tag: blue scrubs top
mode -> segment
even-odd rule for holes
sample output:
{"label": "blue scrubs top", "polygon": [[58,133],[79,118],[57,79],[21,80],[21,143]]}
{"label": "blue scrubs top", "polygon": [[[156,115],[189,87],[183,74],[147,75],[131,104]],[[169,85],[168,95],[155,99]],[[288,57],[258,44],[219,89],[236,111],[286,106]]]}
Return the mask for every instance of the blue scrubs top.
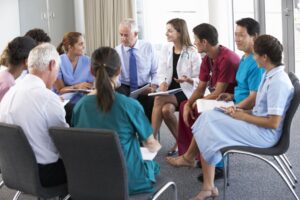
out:
{"label": "blue scrubs top", "polygon": [[243,56],[240,62],[237,73],[236,74],[237,85],[234,89],[234,100],[236,104],[242,101],[249,96],[250,92],[253,91],[257,91],[259,85],[261,80],[261,78],[264,72],[264,68],[258,68],[255,60],[253,56],[253,54],[251,54],[246,57],[247,56]]}
{"label": "blue scrubs top", "polygon": [[73,71],[73,67],[71,62],[67,55],[66,54],[62,54],[61,56],[60,54],[61,62],[61,66],[58,75],[57,79],[62,80],[66,86],[68,86],[83,82],[93,82],[95,77],[91,74],[90,59],[89,57],[84,55],[80,56],[77,65],[75,69],[75,71]]}

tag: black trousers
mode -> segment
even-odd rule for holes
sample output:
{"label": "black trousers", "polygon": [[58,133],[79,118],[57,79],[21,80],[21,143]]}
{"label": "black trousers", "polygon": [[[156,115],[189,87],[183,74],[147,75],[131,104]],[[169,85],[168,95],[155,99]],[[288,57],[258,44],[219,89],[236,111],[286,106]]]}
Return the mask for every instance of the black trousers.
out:
{"label": "black trousers", "polygon": [[38,164],[38,167],[41,184],[44,187],[50,187],[59,185],[63,184],[67,182],[66,174],[64,165],[61,159],[58,159],[58,161],[54,163],[46,164]]}
{"label": "black trousers", "polygon": [[[144,111],[146,115],[149,120],[149,122],[151,122],[152,112],[153,107],[154,103],[154,98],[153,96],[143,95],[138,95],[140,96],[136,99],[140,102],[144,109]],[[130,94],[130,86],[122,84],[121,85],[120,87],[116,89],[116,91],[127,96],[131,95]]]}

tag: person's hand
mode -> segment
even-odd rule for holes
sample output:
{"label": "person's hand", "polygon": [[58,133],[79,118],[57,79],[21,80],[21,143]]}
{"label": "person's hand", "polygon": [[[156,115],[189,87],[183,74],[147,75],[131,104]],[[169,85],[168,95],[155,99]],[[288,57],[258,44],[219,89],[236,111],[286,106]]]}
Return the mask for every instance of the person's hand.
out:
{"label": "person's hand", "polygon": [[232,101],[233,99],[233,94],[227,93],[221,93],[217,98],[216,100],[219,101],[227,101],[225,102],[229,101]]}
{"label": "person's hand", "polygon": [[193,82],[193,80],[185,75],[184,75],[180,77],[177,78],[179,79],[174,78],[174,79],[177,83],[181,83],[188,82],[189,83]]}
{"label": "person's hand", "polygon": [[73,88],[76,89],[92,89],[93,85],[94,84],[86,82],[83,82],[73,85]]}
{"label": "person's hand", "polygon": [[168,90],[168,86],[167,82],[163,82],[161,83],[159,89],[160,87],[160,91],[167,91]]}
{"label": "person's hand", "polygon": [[161,145],[160,144],[153,136],[154,135],[150,135],[147,139],[147,140],[143,142],[143,145],[151,152],[157,152],[161,149]]}
{"label": "person's hand", "polygon": [[246,115],[247,115],[249,114],[243,111],[245,110],[237,108],[236,108],[233,106],[226,108],[226,112],[224,113],[226,113],[235,119],[242,120],[244,120]]}
{"label": "person's hand", "polygon": [[187,102],[184,106],[183,111],[183,119],[186,126],[190,126],[189,123],[189,118],[194,119],[195,119],[194,112],[193,114],[193,109]]}
{"label": "person's hand", "polygon": [[145,95],[149,95],[147,94],[152,93],[156,91],[157,87],[156,85],[150,84],[149,87],[148,87],[140,94]]}

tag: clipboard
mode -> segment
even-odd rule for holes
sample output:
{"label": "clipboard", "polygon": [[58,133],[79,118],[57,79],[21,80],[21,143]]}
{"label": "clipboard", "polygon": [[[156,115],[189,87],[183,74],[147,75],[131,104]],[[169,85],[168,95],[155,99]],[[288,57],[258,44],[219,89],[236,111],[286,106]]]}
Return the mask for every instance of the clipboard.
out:
{"label": "clipboard", "polygon": [[182,89],[180,88],[175,88],[177,89],[167,90],[169,91],[165,91],[161,92],[163,91],[159,92],[149,93],[148,96],[166,96],[175,94],[182,91]]}

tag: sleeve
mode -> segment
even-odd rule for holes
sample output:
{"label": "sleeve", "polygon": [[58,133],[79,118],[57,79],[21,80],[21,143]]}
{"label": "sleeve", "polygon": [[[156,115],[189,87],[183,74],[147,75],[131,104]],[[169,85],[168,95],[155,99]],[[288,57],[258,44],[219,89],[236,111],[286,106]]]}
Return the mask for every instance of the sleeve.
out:
{"label": "sleeve", "polygon": [[268,86],[267,94],[268,112],[269,115],[277,115],[281,116],[284,114],[285,108],[288,104],[291,98],[290,98],[294,91],[292,87],[288,87],[288,83],[284,82],[286,81],[276,80],[272,80]]}
{"label": "sleeve", "polygon": [[159,86],[163,81],[164,83],[167,73],[167,67],[168,51],[168,46],[166,45],[162,47],[159,58],[158,65],[157,82]]}
{"label": "sleeve", "polygon": [[94,82],[94,77],[91,71],[91,61],[90,57],[86,56],[87,62],[86,60],[86,65],[88,66],[86,66],[88,69],[89,74],[88,75],[88,81],[86,81],[91,83]]}
{"label": "sleeve", "polygon": [[63,78],[62,71],[62,67],[63,63],[61,63],[61,67],[60,65],[57,77],[58,80],[62,80]]}
{"label": "sleeve", "polygon": [[191,64],[192,70],[191,77],[193,80],[193,85],[195,89],[199,83],[199,77],[200,71],[201,59],[200,55],[194,48],[191,52]]}
{"label": "sleeve", "polygon": [[209,60],[208,56],[205,56],[202,60],[200,67],[199,80],[203,82],[208,82],[210,79],[210,68],[208,64],[208,58]]}
{"label": "sleeve", "polygon": [[236,59],[232,57],[228,54],[225,58],[225,55],[224,57],[219,64],[218,69],[219,67],[218,79],[217,77],[217,82],[228,83],[235,83],[236,81],[236,72],[238,67],[239,61],[238,59],[236,62]]}
{"label": "sleeve", "polygon": [[51,94],[51,98],[48,99],[47,105],[45,108],[45,112],[48,125],[48,127],[58,126],[59,127],[69,127],[69,126],[66,122],[65,117],[66,113],[65,111],[62,103],[58,96],[57,97],[55,93]]}
{"label": "sleeve", "polygon": [[144,112],[143,108],[139,102],[135,100],[132,100],[127,111],[129,118],[135,129],[139,138],[143,141],[147,139],[153,132],[153,128],[152,128],[150,123]]}
{"label": "sleeve", "polygon": [[158,57],[155,49],[153,45],[151,45],[152,52],[151,67],[151,72],[150,70],[151,76],[151,83],[154,84],[158,85],[157,71],[158,69]]}
{"label": "sleeve", "polygon": [[258,68],[256,62],[252,64],[251,69],[248,74],[248,78],[247,79],[250,92],[251,91],[257,91],[262,78],[262,77],[264,70],[262,68]]}

